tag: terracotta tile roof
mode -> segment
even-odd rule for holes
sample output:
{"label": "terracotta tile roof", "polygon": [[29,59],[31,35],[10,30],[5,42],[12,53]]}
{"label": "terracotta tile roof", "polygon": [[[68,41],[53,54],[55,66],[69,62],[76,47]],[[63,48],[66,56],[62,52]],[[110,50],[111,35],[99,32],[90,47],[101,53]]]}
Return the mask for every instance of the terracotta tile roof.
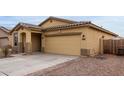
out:
{"label": "terracotta tile roof", "polygon": [[94,24],[89,21],[81,21],[83,22],[72,23],[74,24],[65,25],[55,26],[47,28],[44,28],[43,31],[50,31],[57,30],[68,29],[81,27],[86,26],[94,28],[109,34],[116,36],[118,36],[118,35],[110,31],[98,26]]}
{"label": "terracotta tile roof", "polygon": [[25,27],[32,28],[40,28],[40,29],[42,28],[37,25],[26,23],[19,23],[20,25]]}
{"label": "terracotta tile roof", "polygon": [[88,21],[86,22],[80,22],[66,25],[62,25],[56,26],[46,28],[42,29],[48,31],[53,30],[58,30],[65,29],[69,28],[67,29],[72,28],[83,26],[91,23],[92,22]]}

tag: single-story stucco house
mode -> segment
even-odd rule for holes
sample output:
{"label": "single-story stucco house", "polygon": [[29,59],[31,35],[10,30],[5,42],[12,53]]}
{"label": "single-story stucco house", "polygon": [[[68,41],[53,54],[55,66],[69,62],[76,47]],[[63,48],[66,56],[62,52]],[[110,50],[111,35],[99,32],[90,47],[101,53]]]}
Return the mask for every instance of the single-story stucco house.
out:
{"label": "single-story stucco house", "polygon": [[8,38],[9,34],[9,30],[2,26],[0,26],[0,48],[2,48],[8,45],[9,43],[9,39]]}
{"label": "single-story stucco house", "polygon": [[109,39],[117,37],[118,35],[105,29],[94,24],[89,21],[85,21],[79,22],[65,19],[53,17],[50,17],[38,25],[34,25],[26,23],[20,23],[15,26],[11,31],[9,37],[9,44],[13,47],[13,51],[14,51],[17,53],[30,53],[39,51],[47,53],[59,54],[72,55],[97,55],[103,53],[103,39]]}

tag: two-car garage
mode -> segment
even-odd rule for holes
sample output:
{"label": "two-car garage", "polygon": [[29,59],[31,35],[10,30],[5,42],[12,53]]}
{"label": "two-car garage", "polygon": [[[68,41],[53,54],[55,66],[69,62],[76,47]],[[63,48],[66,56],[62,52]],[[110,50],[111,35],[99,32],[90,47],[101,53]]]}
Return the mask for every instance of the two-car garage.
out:
{"label": "two-car garage", "polygon": [[47,36],[45,39],[45,52],[50,53],[59,54],[74,55],[80,55],[80,50],[81,44],[80,43],[81,39],[81,35],[63,35],[61,36]]}

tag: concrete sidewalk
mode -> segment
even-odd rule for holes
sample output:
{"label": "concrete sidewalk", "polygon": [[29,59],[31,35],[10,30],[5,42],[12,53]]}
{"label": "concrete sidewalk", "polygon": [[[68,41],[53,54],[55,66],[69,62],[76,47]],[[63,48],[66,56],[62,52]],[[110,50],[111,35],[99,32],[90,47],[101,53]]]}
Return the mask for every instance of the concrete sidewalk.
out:
{"label": "concrete sidewalk", "polygon": [[0,59],[0,74],[1,76],[5,75],[8,76],[6,75],[11,76],[21,76],[26,75],[30,73],[35,72],[39,70],[53,66],[58,64],[63,63],[67,61],[69,61],[77,58],[77,56],[69,56],[61,55],[47,54],[43,54],[39,53],[41,54],[29,55],[14,55],[15,57]]}

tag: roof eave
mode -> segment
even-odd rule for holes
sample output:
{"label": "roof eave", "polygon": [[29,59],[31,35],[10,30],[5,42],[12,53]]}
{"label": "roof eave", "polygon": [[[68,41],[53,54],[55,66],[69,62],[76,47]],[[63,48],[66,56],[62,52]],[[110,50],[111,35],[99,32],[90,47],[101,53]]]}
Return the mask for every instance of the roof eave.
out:
{"label": "roof eave", "polygon": [[89,25],[89,26],[100,30],[105,32],[106,33],[110,34],[117,37],[118,36],[120,36],[110,31],[98,26],[92,23],[90,24]]}
{"label": "roof eave", "polygon": [[[5,33],[9,34],[9,30],[8,29],[4,27],[4,29],[0,28],[2,31],[4,31]],[[4,30],[4,29],[6,29]],[[7,31],[6,31],[7,30]]]}
{"label": "roof eave", "polygon": [[15,32],[15,30],[19,25],[20,27],[20,23],[18,23],[9,33],[11,34],[14,30]]}
{"label": "roof eave", "polygon": [[41,30],[40,26],[39,28],[33,27],[29,27],[21,25],[21,23],[18,23],[10,32],[10,34],[14,31],[22,27],[28,29]]}

